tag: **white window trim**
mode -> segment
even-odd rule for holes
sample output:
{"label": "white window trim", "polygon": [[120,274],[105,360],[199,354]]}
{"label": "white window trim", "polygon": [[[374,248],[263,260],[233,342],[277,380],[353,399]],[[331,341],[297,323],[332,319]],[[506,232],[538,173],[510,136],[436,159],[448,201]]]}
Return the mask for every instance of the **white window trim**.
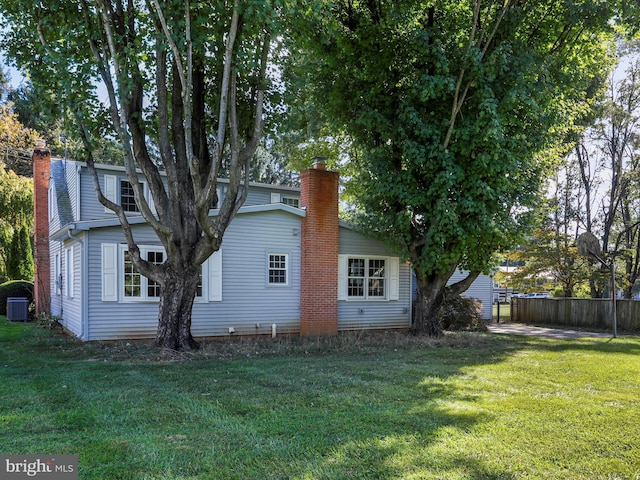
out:
{"label": "white window trim", "polygon": [[[299,208],[300,200],[301,199],[297,196],[283,195],[281,198],[280,202],[286,205],[287,205],[291,206],[295,208]],[[297,206],[295,205],[290,204],[293,203],[297,203]]]}
{"label": "white window trim", "polygon": [[[352,255],[340,254],[338,260],[338,300],[346,301],[369,302],[380,302],[395,301],[399,300],[399,258],[395,257],[368,255]],[[368,284],[365,280],[365,295],[356,297],[348,295],[348,259],[365,259],[365,269],[367,269],[369,260],[385,260],[385,297],[368,297]],[[368,279],[367,274],[364,279]]]}
{"label": "white window trim", "polygon": [[299,204],[297,208],[299,208],[300,197],[296,195],[283,194],[276,192],[271,192],[270,196],[270,200],[272,204],[276,203],[280,203],[292,206],[288,201],[295,201]]}
{"label": "white window trim", "polygon": [[[121,244],[119,247],[118,263],[119,269],[118,284],[120,301],[123,303],[158,303],[161,297],[152,297],[148,296],[148,278],[141,274],[140,275],[140,291],[141,295],[134,297],[125,295],[125,287],[124,276],[125,272],[124,268],[125,260],[125,254],[128,250],[127,245]],[[148,252],[161,252],[163,255],[163,259],[166,260],[166,253],[163,247],[158,245],[139,245],[140,254],[142,258],[146,258]]]}
{"label": "white window trim", "polygon": [[[103,177],[104,181],[103,194],[110,201],[119,205],[121,204],[121,194],[120,181],[128,181],[128,177],[109,174],[104,174]],[[138,181],[142,184],[145,198],[152,213],[156,213],[155,203],[149,187],[148,183],[145,179],[141,179]],[[113,213],[111,210],[106,207],[104,207],[105,213]],[[128,211],[125,214],[140,214],[140,212]]]}
{"label": "white window trim", "polygon": [[[268,251],[266,257],[266,286],[269,288],[273,288],[290,287],[290,256],[288,252],[280,252]],[[272,255],[285,256],[285,268],[284,268],[286,279],[286,283],[271,283],[269,279],[270,262],[270,258]]]}

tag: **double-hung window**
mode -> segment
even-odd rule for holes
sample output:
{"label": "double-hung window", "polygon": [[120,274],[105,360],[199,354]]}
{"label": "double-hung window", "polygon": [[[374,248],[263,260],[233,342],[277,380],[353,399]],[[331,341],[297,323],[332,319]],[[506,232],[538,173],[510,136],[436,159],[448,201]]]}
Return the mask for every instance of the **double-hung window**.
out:
{"label": "double-hung window", "polygon": [[350,255],[339,255],[338,276],[338,300],[382,300],[386,301],[399,299],[399,259],[395,257],[373,257]]}
{"label": "double-hung window", "polygon": [[125,212],[139,212],[137,205],[135,201],[135,197],[134,190],[132,186],[128,180],[120,180],[120,204]]}
{"label": "double-hung window", "polygon": [[[125,212],[136,213],[140,211],[136,202],[133,185],[126,178],[116,175],[104,174],[103,193],[108,200],[120,205]],[[141,180],[144,196],[152,213],[155,213],[155,205],[148,185],[146,180]],[[105,206],[105,212],[109,213],[112,211]]]}
{"label": "double-hung window", "polygon": [[[125,299],[136,300],[157,300],[160,296],[160,284],[142,275],[135,267],[128,251],[124,251],[123,256],[122,281],[124,289],[123,295]],[[147,261],[158,265],[164,263],[164,252],[161,248],[145,247],[141,247],[141,254]]]}
{"label": "double-hung window", "polygon": [[386,299],[386,271],[385,267],[386,259],[348,258],[348,296],[352,298],[373,299]]}

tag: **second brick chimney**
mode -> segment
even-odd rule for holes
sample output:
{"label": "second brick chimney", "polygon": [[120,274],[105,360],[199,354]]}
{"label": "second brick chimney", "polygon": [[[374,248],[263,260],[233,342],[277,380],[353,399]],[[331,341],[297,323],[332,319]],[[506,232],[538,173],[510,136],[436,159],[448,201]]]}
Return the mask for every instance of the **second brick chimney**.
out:
{"label": "second brick chimney", "polygon": [[44,141],[38,141],[33,152],[34,200],[34,265],[35,269],[34,292],[36,314],[50,314],[50,261],[49,238],[49,217],[48,192],[51,167],[51,153],[46,147]]}
{"label": "second brick chimney", "polygon": [[339,176],[337,172],[326,171],[324,162],[316,161],[313,168],[302,171],[300,175],[301,187],[300,207],[306,207],[306,217],[302,220],[301,235],[301,257],[300,332],[301,336],[328,335],[337,333],[338,319],[338,191]]}

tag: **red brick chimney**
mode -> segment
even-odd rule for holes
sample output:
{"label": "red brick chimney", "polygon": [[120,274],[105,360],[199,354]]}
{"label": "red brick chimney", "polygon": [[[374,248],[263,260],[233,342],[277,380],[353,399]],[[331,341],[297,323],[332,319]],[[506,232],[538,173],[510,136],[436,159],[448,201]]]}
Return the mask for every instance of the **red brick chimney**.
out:
{"label": "red brick chimney", "polygon": [[34,194],[34,262],[35,271],[34,290],[36,314],[50,314],[50,262],[49,239],[49,220],[48,191],[51,167],[51,153],[46,147],[44,141],[38,141],[33,152]]}
{"label": "red brick chimney", "polygon": [[303,170],[300,175],[301,187],[300,206],[306,208],[306,217],[302,219],[301,236],[301,257],[300,332],[302,336],[337,334],[338,304],[338,190],[339,176],[337,172],[326,171],[324,161],[318,160],[312,169]]}

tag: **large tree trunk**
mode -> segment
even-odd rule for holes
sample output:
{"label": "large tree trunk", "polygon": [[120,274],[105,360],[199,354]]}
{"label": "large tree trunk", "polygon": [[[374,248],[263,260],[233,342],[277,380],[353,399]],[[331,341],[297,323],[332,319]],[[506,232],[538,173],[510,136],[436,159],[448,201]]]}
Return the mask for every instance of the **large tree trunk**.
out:
{"label": "large tree trunk", "polygon": [[414,317],[411,332],[415,334],[424,334],[434,337],[439,337],[443,335],[443,328],[437,316],[438,311],[442,305],[446,297],[446,284],[451,275],[434,275],[422,277],[416,272],[417,285],[416,300],[414,304]]}
{"label": "large tree trunk", "polygon": [[195,265],[180,271],[168,270],[165,274],[164,279],[161,284],[158,326],[155,342],[157,346],[174,350],[196,349],[200,346],[191,335],[192,309],[200,277],[200,267]]}
{"label": "large tree trunk", "polygon": [[417,270],[416,272],[417,290],[416,300],[414,304],[414,316],[412,325],[410,331],[415,334],[424,334],[434,337],[439,337],[443,335],[443,328],[438,318],[438,312],[448,296],[459,295],[468,289],[478,276],[480,272],[471,272],[463,279],[451,285],[447,285],[447,283],[455,271],[457,266],[453,266],[447,273],[422,276]]}
{"label": "large tree trunk", "polygon": [[411,327],[411,332],[415,334],[426,334],[432,337],[439,337],[443,335],[443,329],[441,324],[437,317],[437,312],[443,302],[444,296],[444,292],[428,287],[420,287],[418,284],[416,300],[414,304],[414,316],[413,323]]}

